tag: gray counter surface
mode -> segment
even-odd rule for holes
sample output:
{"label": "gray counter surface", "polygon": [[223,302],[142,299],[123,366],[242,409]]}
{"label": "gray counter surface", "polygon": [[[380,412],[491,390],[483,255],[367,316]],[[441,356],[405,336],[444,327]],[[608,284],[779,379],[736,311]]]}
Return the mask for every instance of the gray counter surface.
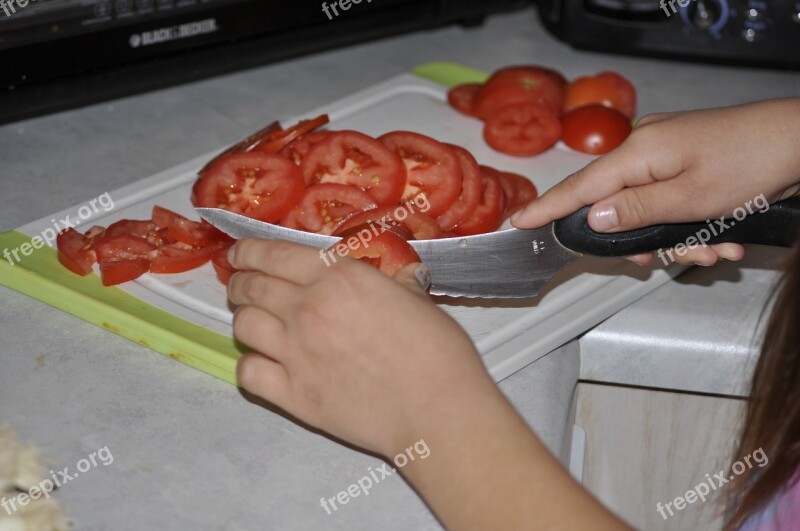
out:
{"label": "gray counter surface", "polygon": [[[0,290],[0,421],[9,421],[26,441],[35,442],[59,467],[72,466],[89,453],[108,445],[115,462],[97,468],[65,486],[58,495],[80,529],[140,530],[145,529],[438,529],[439,524],[399,476],[392,477],[330,516],[318,505],[321,497],[331,497],[366,474],[378,460],[337,444],[245,399],[231,386],[6,288]],[[0,127],[0,231],[11,229],[137,180],[231,142],[275,118],[296,115],[429,61],[450,60],[489,70],[507,64],[534,62],[557,67],[570,77],[610,68],[626,74],[639,88],[641,113],[733,104],[754,99],[800,95],[800,76],[792,73],[656,61],[575,52],[544,32],[532,10],[493,18],[476,31],[453,27],[370,43],[69,112]],[[752,354],[748,329],[763,302],[748,295],[761,293],[776,278],[773,261],[756,259],[753,272],[733,266],[691,273],[651,294],[585,336],[581,342],[581,375],[592,380],[727,394],[741,393],[742,386],[730,380],[735,372],[745,373]],[[573,344],[541,359],[500,385],[553,451],[564,459],[571,394],[578,376],[578,350]],[[691,367],[701,363],[706,379]]]}

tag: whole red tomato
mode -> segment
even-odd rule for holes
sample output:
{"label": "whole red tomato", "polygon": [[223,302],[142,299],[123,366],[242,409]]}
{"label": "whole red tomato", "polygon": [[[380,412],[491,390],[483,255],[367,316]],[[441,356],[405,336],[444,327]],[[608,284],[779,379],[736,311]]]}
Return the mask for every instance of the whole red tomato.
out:
{"label": "whole red tomato", "polygon": [[618,110],[629,118],[633,118],[636,113],[636,91],[632,84],[622,76],[614,72],[604,72],[592,77],[579,77],[567,86],[563,110],[566,113],[572,110],[589,105],[598,104]]}
{"label": "whole red tomato", "polygon": [[564,100],[564,87],[566,82],[562,76],[554,71],[539,67],[532,66],[528,67],[513,67],[500,70],[490,77],[475,97],[473,112],[482,119],[487,119],[502,108],[515,104],[530,103],[536,103],[556,115],[560,115]]}
{"label": "whole red tomato", "polygon": [[630,119],[618,111],[601,105],[589,105],[569,112],[562,117],[562,139],[570,147],[578,151],[597,155],[606,153],[618,147],[629,135],[632,129]]}

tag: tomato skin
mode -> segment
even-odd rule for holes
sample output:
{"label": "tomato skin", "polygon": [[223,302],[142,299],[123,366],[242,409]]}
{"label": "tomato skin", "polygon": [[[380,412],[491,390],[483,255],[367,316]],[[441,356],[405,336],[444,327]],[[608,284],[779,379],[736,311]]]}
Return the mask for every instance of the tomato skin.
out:
{"label": "tomato skin", "polygon": [[370,195],[352,186],[340,184],[325,183],[310,186],[299,203],[284,219],[280,224],[289,228],[330,235],[342,221],[355,213],[376,208],[378,206]]}
{"label": "tomato skin", "polygon": [[311,146],[300,166],[306,185],[325,183],[335,183],[352,185],[370,194],[378,205],[391,205],[400,202],[406,183],[406,171],[402,160],[392,151],[376,139],[354,131],[341,131],[332,134]]}
{"label": "tomato skin", "polygon": [[222,158],[212,165],[197,181],[192,191],[192,203],[198,207],[221,208],[266,222],[275,223],[291,211],[303,195],[305,187],[302,175],[298,167],[285,157],[275,154],[249,152],[245,153],[235,153]]}
{"label": "tomato skin", "polygon": [[81,276],[87,275],[92,271],[92,267],[96,260],[96,254],[91,248],[92,240],[79,233],[72,228],[70,228],[58,234],[57,239],[57,251],[59,261],[72,272]]}
{"label": "tomato skin", "polygon": [[[442,229],[436,220],[425,214],[417,211],[411,212],[407,206],[403,205],[396,207],[382,207],[355,214],[343,221],[335,230],[333,234],[339,237],[357,227],[374,228],[381,232],[386,230],[385,226],[392,228],[398,226],[403,227],[415,240],[427,240],[440,238],[442,234]],[[398,220],[398,214],[403,214],[402,210],[406,211],[406,216],[402,221]]]}
{"label": "tomato skin", "polygon": [[496,177],[490,172],[486,172],[482,174],[483,191],[481,202],[469,218],[451,231],[458,236],[467,236],[487,233],[497,230],[503,222],[504,204],[504,198],[502,188]]}
{"label": "tomato skin", "polygon": [[475,100],[477,96],[482,89],[484,85],[476,83],[468,83],[454,87],[448,91],[448,101],[451,106],[461,113],[471,117],[477,117],[475,110]]}
{"label": "tomato skin", "polygon": [[146,258],[136,258],[129,260],[110,260],[99,263],[102,283],[106,286],[118,285],[138,278],[149,271],[151,261]]}
{"label": "tomato skin", "polygon": [[494,113],[487,121],[484,128],[484,138],[489,146],[498,151],[509,155],[522,157],[536,155],[548,150],[556,144],[562,132],[562,127],[556,115],[536,104],[524,103],[507,106]]}
{"label": "tomato skin", "polygon": [[220,282],[227,286],[229,283],[231,276],[237,272],[233,267],[228,260],[228,252],[232,244],[230,245],[225,245],[221,247],[212,254],[211,260],[213,267]]}
{"label": "tomato skin", "polygon": [[[367,242],[354,236],[349,237],[332,247],[328,252],[335,252],[341,256],[346,256],[366,263],[378,269],[389,276],[393,276],[399,271],[410,264],[422,262],[420,257],[404,238],[391,231],[385,231]],[[358,226],[353,231],[358,232]]]}
{"label": "tomato skin", "polygon": [[578,78],[568,85],[563,109],[564,113],[583,107],[591,105],[602,105],[619,111],[624,114],[630,119],[634,117],[636,112],[636,92],[631,83],[618,74],[611,72],[607,72],[591,77],[587,76]]}
{"label": "tomato skin", "polygon": [[620,112],[601,105],[592,105],[573,110],[563,117],[563,140],[571,148],[585,153],[597,155],[604,154],[618,147],[630,135],[632,127],[628,118]]}
{"label": "tomato skin", "polygon": [[381,136],[379,140],[402,159],[407,168],[407,178],[406,187],[402,197],[404,202],[414,200],[421,196],[425,197],[430,206],[426,214],[432,217],[436,217],[445,212],[457,200],[460,193],[463,176],[459,160],[454,151],[446,145],[424,135],[405,131],[395,131]]}
{"label": "tomato skin", "polygon": [[447,144],[457,155],[463,176],[460,195],[453,205],[446,211],[437,217],[437,221],[444,231],[452,230],[457,225],[469,217],[478,205],[481,198],[482,188],[480,167],[472,154],[465,149],[451,144]]}
{"label": "tomato skin", "polygon": [[531,103],[537,104],[558,116],[564,103],[564,88],[562,83],[563,77],[551,70],[534,67],[523,67],[506,68],[498,71],[491,76],[475,99],[474,106],[474,112],[483,119],[487,119],[506,106],[514,104]]}

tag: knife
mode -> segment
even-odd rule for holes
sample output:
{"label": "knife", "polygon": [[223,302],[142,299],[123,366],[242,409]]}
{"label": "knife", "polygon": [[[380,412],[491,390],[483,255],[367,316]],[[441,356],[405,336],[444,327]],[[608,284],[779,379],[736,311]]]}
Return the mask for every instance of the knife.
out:
{"label": "knife", "polygon": [[[539,229],[509,229],[481,235],[433,240],[414,240],[408,241],[432,272],[431,294],[475,298],[524,298],[536,296],[545,284],[560,271],[585,254],[602,257],[621,257],[669,248],[701,238],[708,244],[728,242],[785,247],[792,247],[800,233],[800,198],[793,198],[772,205],[741,219],[721,219],[704,222],[658,225],[632,231],[610,234],[594,232],[588,225],[588,206],[567,217]],[[342,238],[304,232],[263,222],[220,209],[195,208],[201,217],[235,239],[253,238],[285,240],[321,249],[329,249]]]}

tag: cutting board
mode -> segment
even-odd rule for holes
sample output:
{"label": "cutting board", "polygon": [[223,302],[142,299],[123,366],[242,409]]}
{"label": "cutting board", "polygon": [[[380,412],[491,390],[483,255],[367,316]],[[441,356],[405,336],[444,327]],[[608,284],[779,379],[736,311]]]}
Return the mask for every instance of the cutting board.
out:
{"label": "cutting board", "polygon": [[[103,287],[97,274],[78,278],[59,264],[54,250],[45,246],[13,265],[7,260],[0,261],[0,283],[228,382],[235,383],[235,364],[243,349],[232,339],[232,312],[222,287],[209,264],[198,270],[176,275],[148,275],[118,287]],[[456,319],[472,337],[495,381],[501,380],[582,333],[675,276],[682,268],[644,269],[622,260],[583,258],[558,275],[537,298],[510,301],[437,298],[437,304]],[[542,192],[593,159],[559,144],[547,153],[533,158],[514,158],[494,152],[482,141],[481,122],[454,112],[445,101],[448,86],[485,79],[487,74],[453,63],[430,63],[301,116],[282,120],[286,124],[327,112],[333,129],[353,129],[377,136],[392,130],[408,129],[468,148],[481,163],[528,176]],[[198,170],[217,153],[211,153],[109,193],[114,208],[87,210],[88,201],[0,235],[0,249],[17,249],[67,215],[79,222],[78,231],[91,225],[108,225],[120,219],[148,219],[155,203],[197,220],[188,197]]]}

